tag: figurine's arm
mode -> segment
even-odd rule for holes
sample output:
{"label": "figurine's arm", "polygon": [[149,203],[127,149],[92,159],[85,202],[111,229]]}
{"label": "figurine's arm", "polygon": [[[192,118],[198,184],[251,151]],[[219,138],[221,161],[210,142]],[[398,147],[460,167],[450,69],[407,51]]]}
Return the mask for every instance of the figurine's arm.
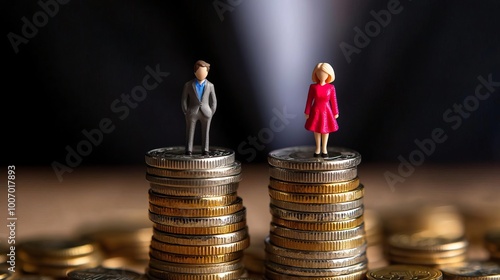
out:
{"label": "figurine's arm", "polygon": [[335,88],[332,84],[332,93],[330,97],[330,100],[333,113],[335,118],[338,118],[339,116],[338,103],[337,105],[336,92]]}
{"label": "figurine's arm", "polygon": [[217,100],[215,92],[214,86],[215,85],[211,84],[210,96],[211,98],[210,107],[212,112],[212,116],[214,114],[217,108]]}
{"label": "figurine's arm", "polygon": [[181,107],[184,114],[186,114],[188,106],[188,100],[189,96],[188,91],[189,87],[189,83],[186,83],[184,86],[181,98]]}
{"label": "figurine's arm", "polygon": [[308,119],[310,112],[314,97],[313,95],[312,84],[309,88],[308,95],[307,99],[304,114],[305,112],[305,118]]}

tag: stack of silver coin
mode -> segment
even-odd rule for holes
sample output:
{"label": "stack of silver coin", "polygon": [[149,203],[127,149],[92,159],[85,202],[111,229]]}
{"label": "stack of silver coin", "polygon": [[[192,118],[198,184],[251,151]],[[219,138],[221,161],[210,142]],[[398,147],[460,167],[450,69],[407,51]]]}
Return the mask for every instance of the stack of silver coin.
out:
{"label": "stack of silver coin", "polygon": [[242,198],[238,196],[237,191],[241,177],[241,164],[235,160],[235,151],[212,146],[208,155],[202,155],[200,147],[195,147],[192,155],[185,155],[183,147],[167,147],[152,150],[146,153],[145,161],[147,166],[146,179],[150,182],[149,197],[149,218],[153,223],[153,233],[150,248],[150,260],[145,274],[151,279],[236,279],[246,274],[243,262],[243,251],[248,247],[250,242],[246,220],[246,209],[243,204]]}
{"label": "stack of silver coin", "polygon": [[337,147],[329,147],[327,157],[314,157],[314,147],[300,146],[281,149],[270,152],[268,156],[270,179],[269,186],[271,221],[270,232],[265,241],[265,277],[270,280],[319,279],[363,279],[367,271],[367,262],[366,251],[367,245],[363,214],[364,210],[363,202],[364,188],[358,177],[357,167],[361,161],[360,153],[349,149]]}

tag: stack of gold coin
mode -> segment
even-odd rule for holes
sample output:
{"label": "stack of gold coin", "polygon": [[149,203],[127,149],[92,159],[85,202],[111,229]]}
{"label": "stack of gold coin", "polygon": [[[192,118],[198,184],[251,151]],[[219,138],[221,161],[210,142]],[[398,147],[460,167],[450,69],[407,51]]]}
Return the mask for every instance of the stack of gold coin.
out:
{"label": "stack of gold coin", "polygon": [[337,147],[329,147],[327,157],[314,157],[314,147],[300,146],[276,150],[269,153],[268,158],[270,179],[269,186],[271,221],[269,234],[265,240],[266,259],[265,264],[265,278],[270,279],[336,279],[363,279],[367,270],[366,241],[364,222],[364,208],[363,201],[364,187],[357,176],[357,166],[362,159],[359,153],[349,149]]}
{"label": "stack of gold coin", "polygon": [[463,262],[467,259],[467,252],[469,241],[463,236],[441,236],[432,234],[428,236],[427,232],[418,232],[414,233],[396,233],[389,236],[387,244],[388,248],[387,253],[390,262],[394,264],[405,264],[428,265],[438,267]]}
{"label": "stack of gold coin", "polygon": [[57,278],[66,278],[68,272],[77,269],[89,268],[98,266],[104,260],[104,254],[98,243],[83,239],[46,238],[21,242],[18,248],[18,256],[22,273],[27,274],[33,274],[47,276]]}
{"label": "stack of gold coin", "polygon": [[208,155],[202,155],[200,147],[196,147],[192,155],[184,155],[184,147],[168,147],[151,150],[146,155],[147,173],[145,178],[150,182],[149,199],[149,218],[153,223],[153,232],[150,248],[150,259],[145,273],[150,279],[236,279],[246,274],[243,262],[243,251],[251,244],[246,223],[246,209],[243,204],[242,198],[238,196],[237,191],[241,177],[241,165],[235,158],[235,152],[226,148],[212,147]]}
{"label": "stack of gold coin", "polygon": [[500,263],[500,228],[494,228],[487,230],[485,234],[484,243],[489,254],[489,258],[490,260],[495,262]]}

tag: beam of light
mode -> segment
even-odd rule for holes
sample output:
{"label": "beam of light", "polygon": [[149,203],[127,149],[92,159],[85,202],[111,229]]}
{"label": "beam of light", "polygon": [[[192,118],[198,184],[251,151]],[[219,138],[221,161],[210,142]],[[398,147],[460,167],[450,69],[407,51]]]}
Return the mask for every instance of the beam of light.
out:
{"label": "beam of light", "polygon": [[333,53],[339,45],[333,39],[335,34],[333,21],[335,8],[331,0],[275,0],[271,1],[261,0],[251,0],[243,3],[239,8],[238,14],[234,16],[235,23],[245,56],[246,63],[250,68],[252,75],[248,80],[256,90],[260,105],[256,113],[267,126],[277,110],[282,112],[286,106],[286,112],[295,115],[286,126],[285,130],[274,133],[274,139],[268,145],[269,150],[291,145],[314,144],[312,133],[304,129],[304,109],[313,68],[319,62],[329,62],[335,69]]}

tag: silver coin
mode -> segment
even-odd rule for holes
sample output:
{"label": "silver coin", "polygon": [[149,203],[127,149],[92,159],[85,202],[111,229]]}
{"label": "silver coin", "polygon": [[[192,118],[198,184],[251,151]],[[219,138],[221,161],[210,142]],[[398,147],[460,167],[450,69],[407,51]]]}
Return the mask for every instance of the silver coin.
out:
{"label": "silver coin", "polygon": [[154,176],[150,174],[146,174],[146,180],[150,182],[155,184],[176,187],[200,187],[207,186],[224,185],[233,183],[237,183],[241,181],[241,174],[230,176],[213,178],[195,179],[189,179],[171,178]]}
{"label": "silver coin", "polygon": [[295,221],[318,222],[341,221],[341,220],[352,219],[356,218],[362,215],[364,211],[364,206],[344,211],[326,212],[305,212],[293,211],[277,207],[271,204],[270,207],[270,212],[272,215],[282,219]]}
{"label": "silver coin", "polygon": [[358,199],[356,200],[338,203],[326,203],[322,204],[304,203],[299,203],[291,202],[270,198],[270,204],[285,209],[293,211],[308,212],[325,212],[344,211],[352,209],[359,207],[363,205],[363,198]]}
{"label": "silver coin", "polygon": [[287,274],[297,276],[320,277],[324,277],[337,276],[355,273],[361,271],[367,271],[368,266],[367,261],[363,262],[353,265],[344,267],[332,268],[310,268],[296,267],[285,265],[278,264],[270,261],[266,261],[265,264],[266,268],[270,269],[279,273]]}
{"label": "silver coin", "polygon": [[211,227],[222,226],[239,222],[245,220],[246,216],[246,209],[244,206],[243,209],[233,214],[226,215],[222,216],[208,217],[176,217],[163,215],[159,215],[149,211],[149,218],[152,222],[168,226],[187,227]]}
{"label": "silver coin", "polygon": [[93,280],[97,279],[108,280],[130,280],[141,279],[142,275],[136,272],[124,269],[112,268],[107,268],[100,266],[97,267],[84,269],[78,269],[68,272],[67,276],[69,280]]}
{"label": "silver coin", "polygon": [[161,242],[182,245],[204,246],[213,245],[220,245],[237,242],[242,240],[248,237],[248,227],[246,227],[237,231],[222,234],[206,235],[187,235],[173,234],[154,229],[153,233],[153,237]]}
{"label": "silver coin", "polygon": [[289,169],[300,170],[336,170],[353,168],[360,164],[361,160],[361,155],[356,151],[342,147],[328,147],[328,157],[314,157],[315,147],[311,146],[299,146],[295,147],[290,147],[271,151],[268,155],[268,163],[272,166]]}
{"label": "silver coin", "polygon": [[235,161],[228,165],[212,169],[191,169],[187,170],[177,169],[172,169],[160,168],[151,166],[147,166],[146,173],[152,175],[161,177],[178,178],[194,178],[198,179],[205,178],[210,178],[223,177],[237,175],[241,173],[241,164],[239,161]]}
{"label": "silver coin", "polygon": [[194,146],[192,155],[185,155],[185,146],[175,146],[173,147],[166,147],[154,149],[147,152],[145,156],[145,161],[147,165],[160,168],[183,170],[202,169],[212,169],[228,165],[235,161],[235,153],[233,150],[221,147],[210,147],[209,155],[202,155],[200,146]]}
{"label": "silver coin", "polygon": [[270,232],[280,236],[293,239],[322,241],[331,240],[340,240],[353,238],[357,236],[365,234],[365,230],[364,223],[357,227],[349,229],[332,231],[311,231],[292,229],[288,228],[272,223],[271,222],[270,228]]}
{"label": "silver coin", "polygon": [[481,279],[500,279],[500,264],[495,263],[491,262],[474,262],[470,261],[470,262],[461,263],[448,266],[444,266],[440,267],[441,271],[445,274],[445,278],[454,279],[477,279],[477,277],[481,277]]}
{"label": "silver coin", "polygon": [[225,273],[225,272],[237,270],[243,268],[243,261],[240,259],[228,262],[215,264],[183,264],[168,262],[153,258],[150,258],[149,267],[155,269],[168,273],[188,274],[187,279],[190,279],[188,275],[194,275],[199,276],[205,274]]}
{"label": "silver coin", "polygon": [[238,183],[227,184],[223,185],[208,186],[196,187],[175,187],[162,185],[151,183],[150,188],[153,192],[170,196],[184,196],[188,197],[191,196],[195,197],[214,196],[220,196],[230,194],[238,191],[239,185]]}
{"label": "silver coin", "polygon": [[285,248],[277,246],[271,243],[269,235],[264,239],[265,247],[265,252],[291,258],[302,259],[332,259],[347,258],[366,253],[367,245],[366,243],[358,247],[343,250],[325,251],[320,251],[298,250]]}
{"label": "silver coin", "polygon": [[287,169],[275,167],[269,167],[269,173],[270,177],[280,180],[289,182],[304,183],[330,183],[348,181],[353,179],[357,177],[357,169],[355,168],[344,169],[336,170],[320,171],[298,170]]}
{"label": "silver coin", "polygon": [[281,256],[267,253],[266,256],[266,260],[279,264],[284,265],[296,267],[307,268],[313,268],[322,269],[347,267],[366,262],[367,258],[366,254],[360,254],[352,257],[335,259],[298,259],[286,257]]}

